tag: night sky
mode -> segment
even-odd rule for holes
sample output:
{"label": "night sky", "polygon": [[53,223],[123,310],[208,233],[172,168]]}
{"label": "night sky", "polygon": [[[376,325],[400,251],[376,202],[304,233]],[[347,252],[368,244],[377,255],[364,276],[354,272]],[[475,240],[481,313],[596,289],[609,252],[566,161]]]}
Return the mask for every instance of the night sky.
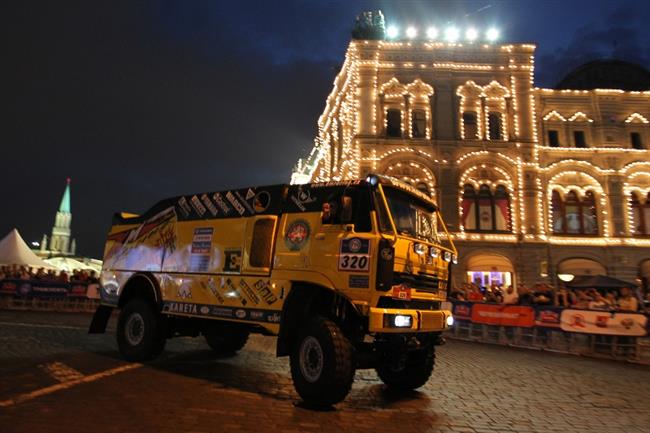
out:
{"label": "night sky", "polygon": [[0,75],[2,211],[0,215],[0,237],[16,226],[27,242],[40,240],[43,233],[49,234],[68,175],[72,178],[73,233],[81,254],[99,257],[112,213],[121,210],[139,213],[159,199],[167,196],[241,186],[287,182],[296,159],[307,154],[312,145],[317,121],[343,58],[355,17],[363,10],[382,9],[388,24],[426,26],[430,24],[501,28],[502,41],[537,43],[536,85],[551,87],[575,66],[599,58],[619,58],[650,67],[650,3],[646,1],[353,1],[102,1],[6,0],[0,7],[2,42]]}

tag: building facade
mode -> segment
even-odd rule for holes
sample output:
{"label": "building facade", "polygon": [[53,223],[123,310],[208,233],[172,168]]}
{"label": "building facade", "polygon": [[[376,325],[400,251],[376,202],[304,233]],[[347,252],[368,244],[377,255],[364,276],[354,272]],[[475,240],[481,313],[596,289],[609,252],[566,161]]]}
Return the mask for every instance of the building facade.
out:
{"label": "building facade", "polygon": [[[558,283],[558,275],[605,274],[630,281],[650,278],[650,101],[650,88],[629,90],[600,87],[588,74],[598,77],[599,64],[567,81],[579,84],[579,89],[550,89],[534,87],[535,45],[428,41],[424,40],[387,40],[380,31],[365,39],[364,32],[356,32],[318,123],[319,131],[309,157],[299,160],[291,177],[294,184],[365,177],[369,173],[385,174],[404,180],[435,198],[459,250],[459,262],[454,271],[454,284],[476,280],[480,285]],[[635,73],[627,65],[619,65],[620,77]]]}

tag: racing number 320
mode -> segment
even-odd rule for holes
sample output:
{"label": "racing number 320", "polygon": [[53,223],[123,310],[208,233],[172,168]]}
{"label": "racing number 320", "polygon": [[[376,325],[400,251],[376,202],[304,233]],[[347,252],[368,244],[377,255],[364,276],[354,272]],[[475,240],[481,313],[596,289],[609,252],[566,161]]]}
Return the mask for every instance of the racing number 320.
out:
{"label": "racing number 320", "polygon": [[339,269],[342,270],[363,271],[367,271],[369,262],[367,255],[357,255],[341,254],[339,262]]}

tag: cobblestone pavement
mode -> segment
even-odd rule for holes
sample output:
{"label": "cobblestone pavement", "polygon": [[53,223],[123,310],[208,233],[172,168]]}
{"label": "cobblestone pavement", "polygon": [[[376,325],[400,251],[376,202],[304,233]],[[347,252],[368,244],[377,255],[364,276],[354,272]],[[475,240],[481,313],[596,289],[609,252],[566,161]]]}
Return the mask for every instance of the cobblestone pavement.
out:
{"label": "cobblestone pavement", "polygon": [[244,350],[234,358],[215,358],[201,339],[182,338],[169,341],[166,352],[160,360],[147,365],[129,364],[119,359],[112,329],[106,335],[92,336],[85,332],[91,316],[0,311],[0,432],[220,432],[243,431],[330,432],[585,432],[650,432],[650,367],[465,342],[451,342],[439,349],[435,374],[425,387],[413,393],[395,394],[386,390],[372,370],[359,371],[352,391],[345,401],[328,411],[315,411],[301,406],[291,382],[287,359],[274,357],[274,338],[253,336]]}

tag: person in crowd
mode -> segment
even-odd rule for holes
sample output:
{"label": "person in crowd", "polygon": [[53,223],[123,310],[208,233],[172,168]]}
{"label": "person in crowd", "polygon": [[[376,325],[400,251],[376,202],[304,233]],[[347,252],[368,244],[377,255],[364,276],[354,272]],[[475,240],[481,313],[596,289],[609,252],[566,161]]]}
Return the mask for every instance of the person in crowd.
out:
{"label": "person in crowd", "polygon": [[484,296],[481,292],[480,288],[475,284],[471,284],[467,297],[469,301],[475,302],[479,302],[484,301]]}
{"label": "person in crowd", "polygon": [[584,309],[588,309],[589,307],[589,303],[591,300],[586,290],[582,289],[577,289],[575,293],[576,293],[575,300],[574,304],[572,306],[573,308]]}
{"label": "person in crowd", "polygon": [[69,282],[69,278],[67,273],[66,272],[62,270],[59,274],[58,279],[58,281],[62,282],[67,283]]}
{"label": "person in crowd", "polygon": [[88,283],[91,284],[99,284],[99,279],[98,279],[95,271],[93,270],[91,270],[88,276]]}
{"label": "person in crowd", "polygon": [[627,312],[636,312],[639,306],[637,298],[633,296],[631,288],[627,287],[623,287],[620,292],[620,296],[618,300],[618,305],[617,307],[618,311]]}
{"label": "person in crowd", "polygon": [[574,292],[570,291],[563,285],[555,292],[554,301],[554,305],[559,307],[568,308],[572,306],[575,302],[575,296]]}
{"label": "person in crowd", "polygon": [[534,298],[533,294],[529,288],[522,284],[519,288],[518,306],[519,305],[528,306],[532,306],[534,303]]}
{"label": "person in crowd", "polygon": [[552,305],[554,297],[551,292],[551,288],[544,284],[537,284],[533,293],[533,301],[534,305]]}
{"label": "person in crowd", "polygon": [[588,305],[589,309],[598,310],[609,310],[616,305],[611,303],[608,299],[595,289],[592,289],[589,293],[591,300]]}
{"label": "person in crowd", "polygon": [[35,278],[39,280],[41,280],[45,278],[46,277],[46,273],[44,268],[42,267],[40,267],[37,271],[35,275]]}
{"label": "person in crowd", "polygon": [[514,305],[518,303],[519,297],[518,293],[515,291],[513,286],[509,285],[503,293],[502,298],[502,303],[508,305]]}

